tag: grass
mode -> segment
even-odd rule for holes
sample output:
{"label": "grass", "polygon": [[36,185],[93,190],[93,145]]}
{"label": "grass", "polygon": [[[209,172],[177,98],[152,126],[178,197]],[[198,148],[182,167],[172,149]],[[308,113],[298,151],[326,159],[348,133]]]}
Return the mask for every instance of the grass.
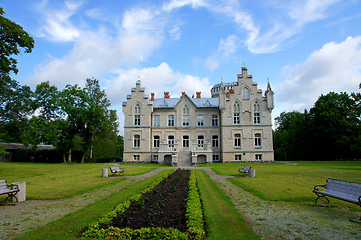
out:
{"label": "grass", "polygon": [[[106,185],[125,180],[125,178],[117,177],[112,177],[106,178],[102,177],[102,168],[108,168],[109,165],[99,163],[85,164],[63,164],[26,163],[4,162],[0,162],[0,175],[2,179],[6,179],[9,184],[15,182],[26,182],[26,196],[28,200],[35,199],[47,200],[54,199],[61,199],[66,198],[99,188],[106,186]],[[141,168],[124,165],[126,166],[125,175],[137,175],[146,173],[154,169],[154,166]],[[5,195],[0,195],[0,202],[5,199]]]}
{"label": "grass", "polygon": [[204,171],[198,170],[197,169],[196,173],[198,184],[200,191],[203,204],[205,211],[205,220],[208,227],[208,235],[207,239],[220,239],[224,240],[231,239],[260,239],[245,222],[239,214],[235,208],[229,197],[221,190],[215,184]]}
{"label": "grass", "polygon": [[[361,182],[361,161],[325,162],[314,162],[292,162],[297,165],[280,165],[272,167],[266,167],[266,165],[247,164],[256,170],[256,178],[229,178],[231,182],[249,192],[250,192],[264,200],[279,201],[301,202],[304,201],[314,201],[315,196],[312,192],[314,186],[320,184],[325,184],[326,178],[334,178],[348,181]],[[212,169],[217,173],[223,175],[238,175],[238,167],[216,167]]]}
{"label": "grass", "polygon": [[146,179],[133,185],[126,188],[122,189],[118,192],[111,195],[97,202],[78,211],[68,215],[56,221],[39,228],[33,231],[28,232],[14,239],[24,240],[31,239],[79,239],[80,232],[90,223],[96,221],[96,219],[102,216],[107,212],[111,210],[121,202],[131,197],[147,187],[156,179],[163,176],[168,175],[171,170],[167,171],[163,171],[155,176]]}

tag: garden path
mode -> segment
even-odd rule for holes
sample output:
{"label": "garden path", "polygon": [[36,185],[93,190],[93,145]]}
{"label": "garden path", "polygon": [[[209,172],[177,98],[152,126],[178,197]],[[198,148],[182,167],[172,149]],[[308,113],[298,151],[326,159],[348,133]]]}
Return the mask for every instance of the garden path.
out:
{"label": "garden path", "polygon": [[[186,167],[189,169],[203,169],[231,199],[238,211],[258,235],[265,239],[361,239],[361,231],[360,224],[351,222],[347,219],[335,214],[331,213],[318,206],[308,203],[301,203],[266,201],[259,198],[227,181],[227,178],[238,176],[231,176],[217,175],[210,167]],[[100,200],[100,196],[104,198],[117,191],[145,178],[153,176],[170,167],[161,167],[142,175],[130,176],[125,176],[127,180],[110,185],[106,188],[101,188],[79,195],[67,199],[57,200],[31,200],[21,203],[5,205],[1,205],[0,218],[0,239],[12,239],[18,234],[29,231],[59,219],[68,214],[78,210]],[[359,212],[356,212],[354,217],[359,216]]]}

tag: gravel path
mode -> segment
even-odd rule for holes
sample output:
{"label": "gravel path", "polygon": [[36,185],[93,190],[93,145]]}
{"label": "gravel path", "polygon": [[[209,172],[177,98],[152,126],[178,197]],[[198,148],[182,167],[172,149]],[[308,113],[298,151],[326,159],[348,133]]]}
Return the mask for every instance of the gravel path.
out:
{"label": "gravel path", "polygon": [[[361,224],[352,222],[341,216],[333,214],[321,207],[308,203],[277,202],[273,201],[264,201],[234,185],[225,179],[236,176],[224,176],[214,173],[211,168],[207,167],[202,168],[198,167],[186,167],[189,169],[203,169],[231,199],[239,212],[258,235],[265,239],[357,239],[361,239]],[[101,199],[106,197],[122,188],[129,186],[141,180],[155,175],[166,169],[172,169],[168,167],[166,168],[157,168],[143,175],[131,176],[124,176],[128,180],[110,185],[106,188],[97,189],[71,198],[60,200],[31,200],[21,203],[5,205],[0,205],[0,240],[14,238],[17,234],[31,230],[47,224],[61,218],[70,213],[85,207]],[[360,211],[354,213],[354,218],[359,217]]]}

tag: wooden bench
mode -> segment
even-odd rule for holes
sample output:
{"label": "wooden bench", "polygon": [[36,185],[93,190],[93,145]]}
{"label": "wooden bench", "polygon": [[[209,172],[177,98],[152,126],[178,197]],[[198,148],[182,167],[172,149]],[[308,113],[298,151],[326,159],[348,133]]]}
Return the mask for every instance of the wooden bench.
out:
{"label": "wooden bench", "polygon": [[[316,202],[321,198],[325,198],[329,204],[329,200],[326,196],[335,198],[341,200],[359,205],[361,208],[361,183],[358,183],[340,180],[330,178],[325,182],[328,182],[324,185],[318,185],[314,186],[313,194],[314,193],[317,195]],[[361,221],[361,216],[360,219],[355,221]]]}
{"label": "wooden bench", "polygon": [[113,175],[118,175],[116,174],[120,175],[124,175],[124,170],[125,172],[124,168],[120,168],[119,166],[115,166],[113,167],[109,167],[112,174]]}
{"label": "wooden bench", "polygon": [[241,168],[237,171],[239,171],[239,175],[240,174],[248,173],[249,175],[251,167],[247,166],[245,166],[242,170]]}
{"label": "wooden bench", "polygon": [[7,185],[7,183],[5,179],[1,179],[0,182],[0,195],[4,194],[8,194],[7,198],[5,200],[6,202],[9,197],[14,197],[18,203],[18,200],[16,196],[16,194],[20,191],[17,185]]}

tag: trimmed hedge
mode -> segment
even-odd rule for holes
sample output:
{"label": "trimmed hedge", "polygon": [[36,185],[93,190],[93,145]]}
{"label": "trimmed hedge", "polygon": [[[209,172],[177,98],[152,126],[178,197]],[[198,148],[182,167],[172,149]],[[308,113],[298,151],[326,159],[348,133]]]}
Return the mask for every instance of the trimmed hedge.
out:
{"label": "trimmed hedge", "polygon": [[[169,228],[144,228],[138,229],[124,228],[122,229],[110,226],[113,218],[114,218],[127,209],[133,201],[137,201],[141,198],[143,194],[150,191],[164,179],[168,177],[170,174],[153,182],[153,184],[138,194],[127,200],[119,205],[112,211],[100,218],[98,222],[90,224],[84,232],[83,231],[82,237],[104,239],[198,239],[204,239],[205,235],[204,224],[203,211],[194,171],[192,169],[189,184],[189,190],[186,202],[186,215],[188,231],[186,232],[181,232],[177,229]],[[101,228],[104,226],[109,226],[109,227],[107,229]]]}

